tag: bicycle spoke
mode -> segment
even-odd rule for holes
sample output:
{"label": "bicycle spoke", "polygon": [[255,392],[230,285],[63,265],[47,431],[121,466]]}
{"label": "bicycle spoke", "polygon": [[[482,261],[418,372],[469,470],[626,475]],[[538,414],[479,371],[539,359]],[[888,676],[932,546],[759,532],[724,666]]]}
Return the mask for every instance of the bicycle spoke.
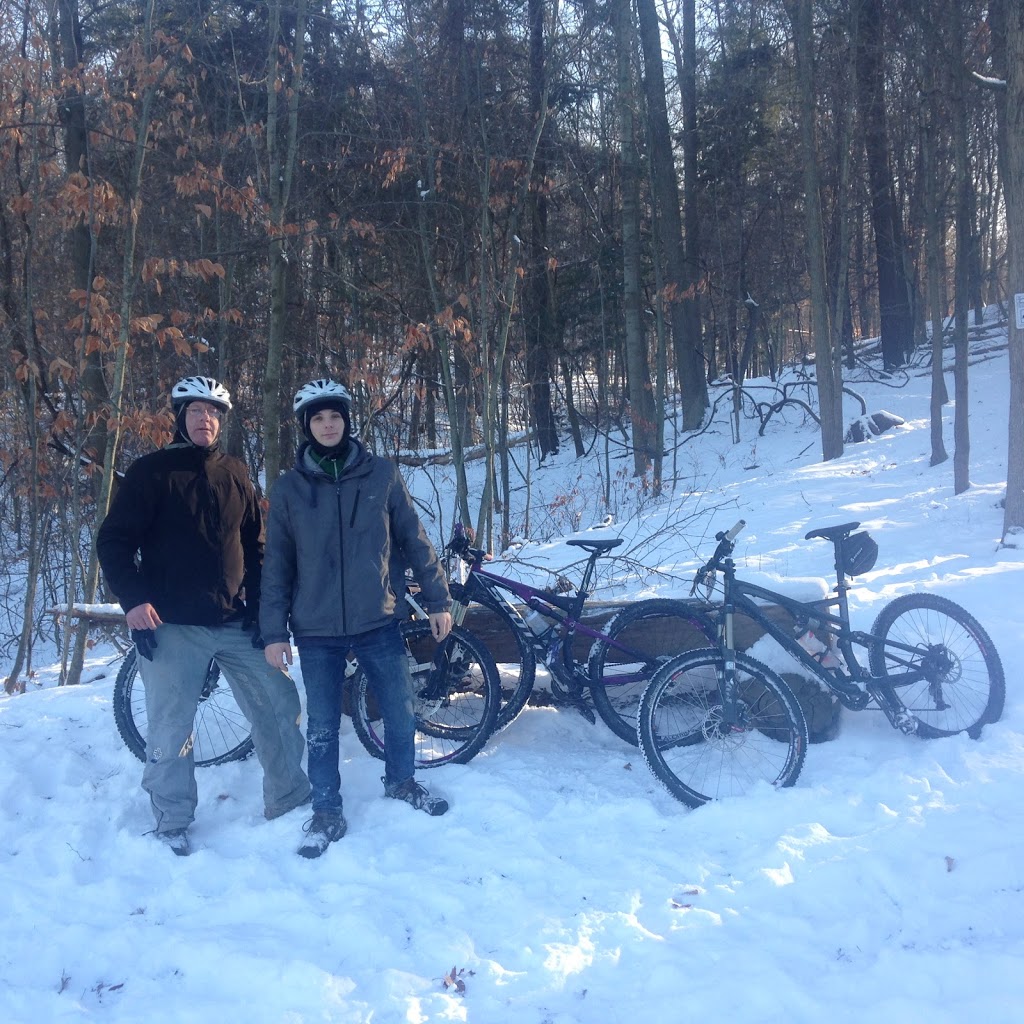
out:
{"label": "bicycle spoke", "polygon": [[[1005,698],[1005,681],[1001,663],[987,634],[972,616],[953,602],[935,595],[913,594],[895,599],[881,611],[871,632],[881,639],[871,650],[872,674],[885,677],[907,710],[917,721],[917,734],[928,739],[964,731],[977,736],[982,726],[999,718]],[[900,683],[912,671],[912,682]]]}
{"label": "bicycle spoke", "polygon": [[[441,657],[426,622],[403,623],[403,635],[406,641],[414,685],[416,726],[414,759],[417,767],[424,768],[451,762],[464,763],[480,750],[493,730],[501,694],[497,672],[485,647],[459,626],[452,632]],[[368,682],[358,667],[353,676],[355,691],[353,722],[358,737],[368,752],[383,759],[386,736],[383,720],[371,713],[371,698]]]}
{"label": "bicycle spoke", "polygon": [[736,713],[729,722],[719,683],[724,664],[718,651],[702,650],[679,657],[660,670],[643,697],[640,712],[640,739],[646,760],[657,777],[679,798],[694,807],[713,799],[746,794],[762,783],[778,786],[791,786],[800,772],[806,747],[806,728],[798,706],[783,682],[771,670],[744,656],[739,656],[736,680]]}

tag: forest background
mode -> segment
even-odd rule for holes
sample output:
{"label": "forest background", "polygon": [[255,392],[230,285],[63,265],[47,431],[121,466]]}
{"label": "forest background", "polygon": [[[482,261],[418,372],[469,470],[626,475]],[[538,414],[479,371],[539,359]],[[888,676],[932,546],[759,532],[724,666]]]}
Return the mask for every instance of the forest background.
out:
{"label": "forest background", "polygon": [[[317,375],[343,380],[355,394],[355,421],[373,451],[405,460],[451,459],[456,477],[455,509],[489,547],[503,550],[515,532],[510,494],[515,476],[569,444],[581,459],[598,439],[625,454],[634,492],[648,502],[678,486],[666,455],[666,425],[696,434],[722,400],[743,408],[742,380],[802,362],[815,386],[802,400],[819,422],[823,460],[843,453],[842,374],[857,358],[859,338],[878,337],[886,370],[929,359],[946,326],[957,353],[951,395],[934,359],[932,464],[950,459],[954,490],[970,487],[967,326],[990,303],[1008,310],[1011,390],[1004,540],[1024,527],[1024,347],[1013,298],[1024,295],[1024,4],[1017,0],[525,0],[239,0],[12,0],[0,8],[0,522],[0,653],[9,693],[25,686],[39,640],[60,646],[64,682],[78,681],[88,634],[48,611],[104,599],[92,541],[123,467],[170,436],[169,385],[189,373],[211,374],[229,385],[235,405],[224,440],[268,494],[296,440],[289,412],[294,387]],[[955,397],[954,452],[945,452],[939,409]],[[470,494],[463,466],[484,459],[487,485]]]}

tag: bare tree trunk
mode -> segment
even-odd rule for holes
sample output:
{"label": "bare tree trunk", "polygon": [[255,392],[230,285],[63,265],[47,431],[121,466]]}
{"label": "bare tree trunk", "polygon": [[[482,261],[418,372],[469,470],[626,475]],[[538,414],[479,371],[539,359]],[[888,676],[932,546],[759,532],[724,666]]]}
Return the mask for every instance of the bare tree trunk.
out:
{"label": "bare tree trunk", "polygon": [[939,115],[938,89],[935,77],[936,52],[934,48],[925,57],[925,86],[927,95],[922,143],[924,171],[925,240],[928,294],[932,325],[931,348],[932,365],[930,403],[930,427],[931,449],[930,466],[939,465],[948,458],[943,439],[942,408],[948,401],[943,370],[943,310],[941,300],[940,267],[940,248],[942,229],[942,202],[937,173],[936,131]]}
{"label": "bare tree trunk", "polygon": [[[295,25],[291,56],[286,69],[282,67],[282,48],[287,46],[281,27],[282,3],[274,0],[269,10],[267,77],[267,119],[266,126],[271,239],[269,243],[270,303],[266,362],[264,372],[262,418],[266,488],[270,492],[281,470],[281,366],[288,315],[287,302],[289,260],[298,258],[297,254],[288,256],[285,233],[297,152],[298,103],[302,92],[307,13],[307,0],[298,0],[294,9]],[[278,102],[282,96],[286,101],[283,116]]]}
{"label": "bare tree trunk", "polygon": [[[135,263],[143,174],[152,127],[152,108],[154,99],[172,65],[171,61],[164,61],[163,72],[150,76],[141,92],[135,128],[135,141],[133,160],[125,190],[126,223],[122,264],[118,338],[110,390],[110,401],[114,416],[113,427],[110,431],[97,504],[96,532],[106,514],[112,498],[116,474],[116,461],[123,432],[124,387],[137,275]],[[156,64],[157,48],[154,6],[151,2],[146,6],[142,34],[141,58]],[[80,679],[87,639],[87,625],[83,623],[76,632],[75,643],[67,678],[68,685],[77,684]],[[86,603],[94,602],[99,582],[99,564],[96,552],[94,531],[83,586],[83,598]]]}
{"label": "bare tree trunk", "polygon": [[[13,665],[3,687],[7,693],[25,693],[26,686],[19,678],[24,668],[31,665],[32,638],[35,625],[35,607],[38,581],[40,576],[40,546],[39,539],[41,514],[39,488],[32,485],[29,494],[29,535],[26,548],[27,554],[27,570],[23,609],[22,627]],[[38,480],[38,414],[36,397],[37,385],[35,375],[30,373],[26,382],[24,393],[26,409],[27,445],[29,456],[28,477],[30,481]]]}
{"label": "bare tree trunk", "polygon": [[855,0],[860,3],[859,28],[856,37],[858,51],[857,70],[857,91],[863,127],[871,201],[871,217],[875,238],[883,360],[887,369],[904,365],[913,345],[913,320],[910,303],[910,290],[904,267],[904,245],[900,215],[893,185],[885,105],[883,18],[882,0]]}
{"label": "bare tree trunk", "polygon": [[1019,536],[1024,530],[1024,372],[1024,331],[1017,326],[1015,310],[1017,296],[1024,296],[1024,6],[1005,0],[992,0],[994,49],[998,56],[997,69],[1005,75],[1006,91],[998,97],[997,107],[1000,123],[1000,169],[1004,182],[1009,248],[1007,287],[1010,299],[1009,350],[1010,384],[1007,484],[1003,525],[1003,542],[1016,533],[1015,543],[1020,544]]}
{"label": "bare tree trunk", "polygon": [[693,335],[693,323],[686,307],[696,296],[696,283],[690,276],[684,252],[678,186],[668,117],[662,58],[660,28],[653,0],[638,0],[640,39],[643,53],[646,107],[651,137],[651,175],[658,227],[657,234],[665,278],[664,296],[668,303],[682,409],[684,429],[693,430],[700,426],[708,402],[707,389],[700,335]]}
{"label": "bare tree trunk", "polygon": [[790,16],[793,22],[796,46],[802,161],[804,170],[805,210],[811,301],[811,318],[814,337],[815,365],[821,422],[822,452],[825,462],[843,454],[842,389],[838,346],[834,344],[826,276],[824,237],[821,208],[817,150],[815,139],[814,67],[813,63],[812,0],[799,0],[795,5],[790,5]]}
{"label": "bare tree trunk", "polygon": [[[102,413],[110,398],[102,362],[103,352],[99,349],[86,346],[85,341],[90,329],[90,308],[94,239],[90,221],[84,215],[78,217],[69,232],[72,258],[73,287],[86,295],[83,311],[81,335],[82,355],[81,381],[83,402],[83,419],[87,431],[82,447],[87,456],[99,465],[104,462],[108,438],[106,417]],[[72,176],[90,177],[86,104],[86,92],[81,80],[84,64],[83,43],[78,0],[59,0],[55,12],[54,44],[55,64],[61,67],[64,77],[61,99],[57,106],[62,122],[67,173]],[[98,491],[100,476],[93,476],[94,491]]]}
{"label": "bare tree trunk", "polygon": [[[681,0],[682,36],[681,44],[669,11],[665,11],[665,26],[675,57],[683,118],[682,144],[683,160],[683,210],[685,257],[688,279],[698,284],[691,299],[684,304],[688,336],[701,338],[700,350],[704,353],[701,306],[701,265],[702,253],[701,228],[697,198],[699,194],[698,169],[699,135],[697,117],[697,69],[696,0]],[[705,358],[704,378],[708,379]]]}
{"label": "bare tree trunk", "polygon": [[955,321],[953,334],[954,346],[954,492],[959,495],[970,487],[969,469],[970,458],[968,360],[969,267],[970,209],[971,170],[968,148],[968,130],[965,91],[965,68],[963,48],[963,19],[960,5],[952,4],[949,10],[950,28],[949,38],[953,49],[951,75],[951,100],[954,165],[954,192],[956,237],[954,315]]}
{"label": "bare tree trunk", "polygon": [[[538,443],[542,456],[558,453],[558,437],[551,399],[552,368],[556,361],[559,336],[554,261],[549,257],[547,204],[550,128],[541,135],[533,170],[533,185],[528,194],[529,253],[523,310],[526,327],[526,365],[529,394],[537,430]],[[544,25],[545,0],[527,0],[530,31],[530,104],[534,123],[540,121],[545,113],[539,107],[547,98]]]}
{"label": "bare tree trunk", "polygon": [[618,69],[617,103],[619,124],[622,206],[623,278],[627,380],[631,408],[634,473],[638,476],[645,475],[658,451],[654,401],[641,308],[641,251],[639,185],[639,154],[637,150],[634,115],[636,100],[633,85],[632,55],[635,51],[629,0],[616,0],[613,6],[613,31]]}

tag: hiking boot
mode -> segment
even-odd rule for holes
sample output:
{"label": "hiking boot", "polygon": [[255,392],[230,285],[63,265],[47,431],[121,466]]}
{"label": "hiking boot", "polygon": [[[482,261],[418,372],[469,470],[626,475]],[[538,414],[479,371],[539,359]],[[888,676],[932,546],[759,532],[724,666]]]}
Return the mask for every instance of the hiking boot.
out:
{"label": "hiking boot", "polygon": [[189,856],[191,852],[191,844],[187,828],[179,828],[156,833],[158,839],[170,848],[175,855],[182,857]]}
{"label": "hiking boot", "polygon": [[320,857],[326,850],[331,843],[337,841],[345,835],[347,830],[347,823],[344,817],[340,812],[334,813],[314,813],[313,817],[302,827],[307,836],[296,852],[304,858],[311,859]]}
{"label": "hiking boot", "polygon": [[448,802],[443,798],[430,795],[428,790],[412,778],[397,784],[390,784],[382,777],[386,796],[406,802],[415,808],[433,816],[443,815],[449,808]]}

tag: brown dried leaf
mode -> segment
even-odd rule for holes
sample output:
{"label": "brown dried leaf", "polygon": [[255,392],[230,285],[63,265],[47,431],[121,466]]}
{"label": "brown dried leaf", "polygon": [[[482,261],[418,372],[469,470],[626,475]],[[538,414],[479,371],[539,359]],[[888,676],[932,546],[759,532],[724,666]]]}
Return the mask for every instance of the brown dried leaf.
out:
{"label": "brown dried leaf", "polygon": [[465,994],[465,984],[461,976],[465,973],[465,969],[458,969],[454,964],[450,971],[443,977],[443,984],[445,989],[452,988],[459,994]]}

